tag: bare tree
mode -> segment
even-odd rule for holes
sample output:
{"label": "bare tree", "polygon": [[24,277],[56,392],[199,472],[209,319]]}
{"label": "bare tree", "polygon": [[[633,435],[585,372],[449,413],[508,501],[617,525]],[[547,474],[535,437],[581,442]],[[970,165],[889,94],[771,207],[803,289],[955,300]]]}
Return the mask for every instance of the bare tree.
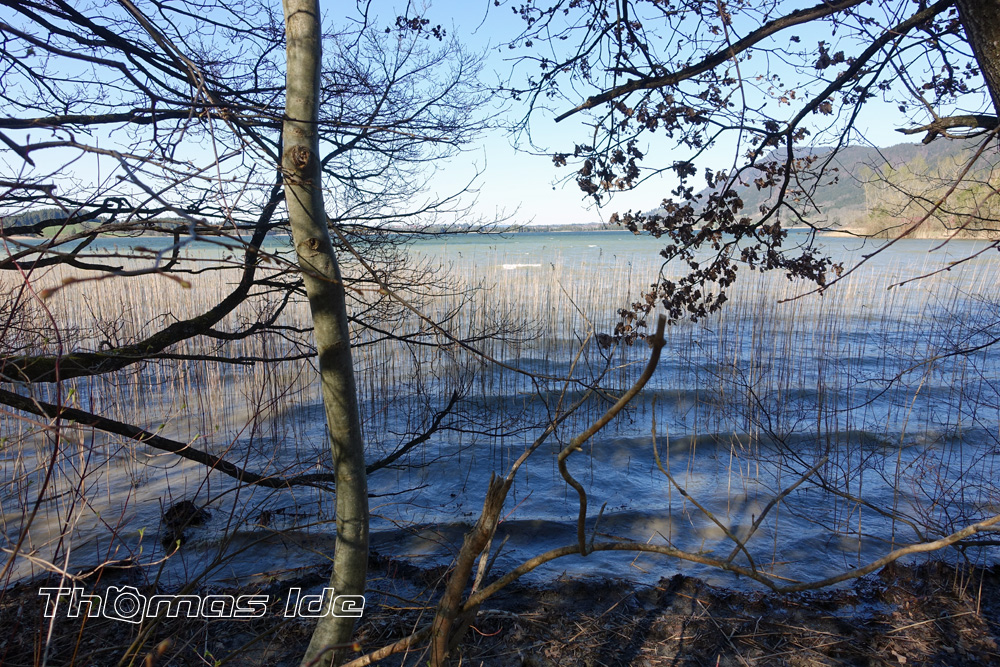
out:
{"label": "bare tree", "polygon": [[[425,31],[422,23],[377,24],[362,7],[354,18],[323,27],[316,2],[287,2],[284,17],[265,2],[29,2],[0,2],[2,159],[0,236],[7,252],[0,261],[10,298],[3,306],[0,405],[23,424],[36,419],[53,441],[47,464],[29,475],[36,483],[0,578],[7,585],[19,560],[40,557],[28,550],[30,528],[67,455],[61,440],[80,426],[193,461],[246,485],[280,489],[304,485],[336,490],[337,539],[333,585],[342,594],[364,593],[368,522],[366,475],[401,458],[427,440],[458,401],[461,387],[446,405],[429,396],[431,409],[401,441],[370,443],[366,460],[350,346],[392,341],[415,350],[440,344],[440,334],[388,296],[387,286],[423,306],[446,284],[431,268],[405,261],[408,240],[450,226],[466,209],[460,192],[440,198],[424,194],[435,161],[459,151],[490,122],[477,111],[489,94],[476,80],[480,60],[438,29]],[[221,375],[264,365],[280,375],[288,364],[316,359],[334,463],[329,471],[304,470],[171,435],[100,391],[134,372],[138,401],[149,376],[203,362]],[[78,311],[52,305],[82,285],[121,284],[125,290],[147,278],[178,290],[172,305],[131,330],[124,315],[102,316],[100,304],[82,303]],[[320,629],[304,661],[335,659],[325,648],[350,641],[354,619],[338,616]],[[178,298],[187,287],[208,282],[221,288],[216,300]],[[464,345],[505,333],[499,329],[449,335]],[[308,302],[310,321],[296,321],[292,311]],[[430,322],[444,330],[454,311]],[[290,229],[294,256],[281,244]],[[85,494],[82,477],[74,493]],[[198,407],[183,405],[196,418]]]}
{"label": "bare tree", "polygon": [[[368,550],[369,518],[364,449],[350,341],[345,286],[329,235],[324,196],[318,131],[322,67],[322,34],[319,3],[315,0],[288,0],[284,1],[287,54],[287,78],[282,164],[290,227],[310,304],[337,489],[337,530],[331,586],[342,595],[364,595]],[[348,645],[353,633],[354,618],[334,608],[331,615],[321,619],[302,664],[316,664],[314,659],[333,645]],[[336,650],[319,664],[339,662]]]}

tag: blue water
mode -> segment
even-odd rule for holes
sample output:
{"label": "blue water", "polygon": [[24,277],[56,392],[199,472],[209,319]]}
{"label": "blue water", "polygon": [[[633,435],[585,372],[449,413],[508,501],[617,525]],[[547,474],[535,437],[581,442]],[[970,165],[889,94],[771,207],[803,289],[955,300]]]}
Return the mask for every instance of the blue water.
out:
{"label": "blue water", "polygon": [[[997,253],[993,250],[933,278],[893,287],[977,252],[983,243],[905,240],[871,256],[853,276],[820,295],[778,277],[742,276],[745,285],[725,311],[700,323],[672,326],[654,379],[628,409],[570,460],[569,470],[589,491],[588,529],[602,539],[628,538],[725,558],[734,548],[719,524],[744,537],[775,495],[819,467],[767,514],[746,545],[757,567],[788,579],[813,580],[870,562],[902,544],[941,537],[994,513],[1000,504],[995,467],[1000,450],[1000,366],[987,343],[1000,338]],[[656,240],[618,232],[567,232],[416,240],[411,257],[441,264],[456,278],[484,282],[487,294],[477,308],[551,314],[533,339],[488,349],[503,369],[456,350],[432,358],[393,360],[397,384],[390,395],[375,395],[360,381],[370,460],[422,430],[419,420],[443,406],[451,389],[464,383],[465,398],[443,429],[393,467],[371,475],[373,544],[380,553],[430,566],[448,562],[480,508],[490,472],[503,474],[533,440],[556,409],[583,396],[585,385],[599,375],[608,396],[595,398],[534,454],[515,479],[494,546],[507,539],[495,567],[505,570],[542,551],[575,542],[579,501],[555,468],[555,454],[635,379],[649,352],[644,345],[605,351],[585,336],[613,328],[616,312],[662,269]],[[223,549],[229,554],[208,580],[296,568],[323,562],[316,554],[332,545],[332,497],[315,489],[234,491],[232,480],[158,457],[126,510],[135,525],[156,526],[159,496],[190,494],[206,483],[218,518],[192,531],[189,543],[163,566],[170,577],[189,577]],[[321,407],[315,393],[290,398],[255,435],[233,430],[228,441],[248,469],[311,470],[327,466]],[[540,581],[557,576],[620,576],[647,582],[682,571],[731,585],[748,585],[710,568],[655,555],[595,554],[557,561],[531,575]],[[83,563],[115,544],[122,553],[139,554],[134,531],[110,538],[96,525],[82,529],[73,553]],[[815,241],[849,267],[882,246],[848,238],[820,237]],[[530,307],[516,295],[544,285],[543,305]],[[156,561],[163,550],[147,537],[140,558]],[[973,557],[996,558],[995,547],[966,550]],[[141,239],[154,252],[169,246],[169,239]],[[273,239],[266,249],[287,252],[287,240]],[[791,243],[807,243],[812,237],[793,231]],[[198,246],[187,249],[210,256],[219,249]],[[15,533],[17,517],[9,515],[7,537]],[[434,371],[421,381],[415,368]],[[654,436],[663,469],[654,461]],[[572,372],[582,384],[562,382]]]}

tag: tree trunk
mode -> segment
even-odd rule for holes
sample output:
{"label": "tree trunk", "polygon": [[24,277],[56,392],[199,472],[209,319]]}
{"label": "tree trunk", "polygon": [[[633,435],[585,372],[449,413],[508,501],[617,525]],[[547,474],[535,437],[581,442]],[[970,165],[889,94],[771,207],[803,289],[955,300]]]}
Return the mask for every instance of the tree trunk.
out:
{"label": "tree trunk", "polygon": [[985,80],[992,99],[994,113],[1000,115],[1000,0],[956,0],[959,16],[974,54]]}
{"label": "tree trunk", "polygon": [[[318,0],[283,0],[287,45],[286,114],[282,132],[283,146],[282,164],[290,226],[312,314],[326,417],[336,480],[336,541],[331,585],[337,595],[363,595],[365,588],[368,547],[368,501],[363,445],[351,355],[344,285],[329,235],[323,197],[317,128],[321,64],[321,26]],[[339,615],[340,609],[331,609],[333,615],[321,617],[302,663],[307,664],[331,645],[350,643],[356,619]],[[339,651],[326,653],[318,664],[324,666],[339,661]]]}

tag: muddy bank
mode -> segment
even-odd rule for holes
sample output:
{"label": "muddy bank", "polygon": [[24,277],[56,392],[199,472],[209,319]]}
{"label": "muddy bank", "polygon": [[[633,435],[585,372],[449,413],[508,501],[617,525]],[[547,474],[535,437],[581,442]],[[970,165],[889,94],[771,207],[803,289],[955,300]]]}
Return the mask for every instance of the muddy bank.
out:
{"label": "muddy bank", "polygon": [[[557,580],[543,587],[511,586],[484,605],[458,650],[464,664],[492,666],[619,665],[931,665],[1000,664],[1000,568],[958,567],[936,562],[892,566],[841,589],[784,596],[719,588],[680,574],[640,588],[619,580]],[[11,588],[0,595],[0,664],[12,667],[40,665],[49,631],[48,665],[129,665],[129,652],[136,657],[133,663],[164,665],[295,665],[308,642],[312,621],[284,616],[290,591],[317,593],[325,583],[325,574],[316,569],[251,587],[198,591],[218,595],[268,595],[266,613],[254,619],[169,618],[157,623],[134,624],[106,618],[68,618],[60,611],[49,626],[38,589],[59,582],[38,580]],[[445,570],[423,570],[402,562],[375,557],[372,564],[371,589],[357,638],[363,649],[374,650],[429,622]],[[108,568],[85,581],[89,591],[132,585],[144,594],[167,593],[139,580],[134,570]],[[426,657],[418,650],[380,664],[425,665]]]}

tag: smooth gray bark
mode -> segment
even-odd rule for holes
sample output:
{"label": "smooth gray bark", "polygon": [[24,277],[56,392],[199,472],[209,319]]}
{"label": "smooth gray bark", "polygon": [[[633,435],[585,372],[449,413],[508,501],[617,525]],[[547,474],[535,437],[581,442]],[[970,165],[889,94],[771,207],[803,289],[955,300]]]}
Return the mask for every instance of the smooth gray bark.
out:
{"label": "smooth gray bark", "polygon": [[[282,164],[290,226],[312,313],[326,416],[336,481],[336,541],[331,585],[337,595],[363,595],[365,588],[368,548],[368,498],[363,446],[350,343],[344,286],[330,239],[324,205],[317,129],[321,65],[321,26],[318,0],[283,0],[287,45],[286,115],[284,123]],[[331,646],[351,642],[355,618],[330,615],[320,619],[302,663],[306,665]],[[340,651],[331,651],[317,664],[326,666],[339,660]]]}

